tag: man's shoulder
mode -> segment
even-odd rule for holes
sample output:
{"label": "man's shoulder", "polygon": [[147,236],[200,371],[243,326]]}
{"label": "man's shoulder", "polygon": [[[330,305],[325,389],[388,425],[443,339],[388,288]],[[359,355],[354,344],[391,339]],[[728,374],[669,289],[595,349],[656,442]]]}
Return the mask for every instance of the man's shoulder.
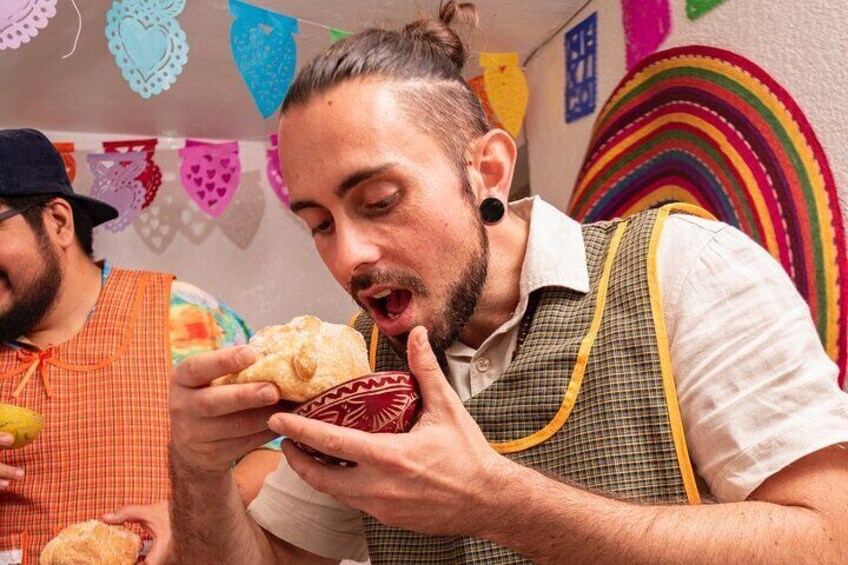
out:
{"label": "man's shoulder", "polygon": [[686,213],[673,213],[667,218],[665,227],[683,232],[698,234],[708,237],[725,230],[732,226],[723,222]]}
{"label": "man's shoulder", "polygon": [[175,276],[173,274],[161,271],[142,269],[127,268],[114,265],[107,261],[99,261],[95,263],[101,269],[104,280],[114,275],[129,277],[135,277],[139,278],[148,277],[155,277],[160,278],[171,279]]}
{"label": "man's shoulder", "polygon": [[719,221],[686,214],[673,214],[667,220],[663,228],[660,238],[659,255],[679,258],[686,256],[694,258],[700,256],[702,251],[710,249],[717,257],[721,256],[726,259],[732,257],[742,258],[760,263],[770,263],[774,261],[770,254],[756,241],[749,235],[733,225]]}
{"label": "man's shoulder", "polygon": [[[720,234],[724,239],[731,231],[730,237],[735,240],[741,239],[748,240],[747,236],[725,223],[717,220],[700,216],[684,211],[672,211],[661,225],[659,253],[676,255],[683,251],[687,255],[691,255],[693,249],[715,241]],[[655,225],[657,209],[650,209],[622,218],[616,218],[609,220],[603,220],[582,224],[584,236],[593,233],[610,233],[626,219],[629,227],[644,231],[646,243]]]}

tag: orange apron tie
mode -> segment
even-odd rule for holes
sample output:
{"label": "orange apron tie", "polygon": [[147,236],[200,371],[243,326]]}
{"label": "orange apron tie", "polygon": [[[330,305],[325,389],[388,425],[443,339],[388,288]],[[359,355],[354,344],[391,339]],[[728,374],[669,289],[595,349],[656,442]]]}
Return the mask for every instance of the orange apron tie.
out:
{"label": "orange apron tie", "polygon": [[34,351],[26,349],[20,349],[17,353],[18,360],[22,362],[24,366],[19,367],[1,376],[0,378],[11,376],[23,372],[24,374],[21,380],[12,393],[12,398],[18,398],[35,372],[38,371],[41,377],[48,398],[52,397],[52,391],[47,370],[47,361],[52,355],[52,350],[48,350]]}

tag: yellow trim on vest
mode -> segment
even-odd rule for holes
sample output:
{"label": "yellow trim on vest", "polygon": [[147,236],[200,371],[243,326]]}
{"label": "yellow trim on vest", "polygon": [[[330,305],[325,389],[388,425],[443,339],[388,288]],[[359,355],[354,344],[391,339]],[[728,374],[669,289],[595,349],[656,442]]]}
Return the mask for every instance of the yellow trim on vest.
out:
{"label": "yellow trim on vest", "polygon": [[361,311],[358,311],[351,316],[347,324],[350,327],[354,327],[357,320],[362,313]]}
{"label": "yellow trim on vest", "polygon": [[707,219],[715,219],[710,213],[699,207],[688,204],[669,204],[659,209],[649,244],[647,266],[650,299],[656,333],[659,356],[668,412],[676,454],[686,494],[690,504],[700,504],[701,500],[688,451],[680,412],[671,362],[671,357],[662,305],[657,268],[657,253],[661,231],[665,221],[672,212],[683,212]]}
{"label": "yellow trim on vest", "polygon": [[375,322],[372,329],[372,333],[370,341],[369,361],[370,367],[372,372],[376,371],[376,361],[377,351],[379,340],[379,329]]}
{"label": "yellow trim on vest", "polygon": [[[379,330],[376,324],[374,324],[369,342],[369,364],[372,372],[376,371],[376,357],[379,338]],[[361,311],[353,315],[348,322],[348,326],[354,327],[359,317],[365,313]]]}
{"label": "yellow trim on vest", "polygon": [[[371,368],[372,373],[377,370],[377,346],[380,342],[380,330],[375,323],[371,330],[371,337],[368,349],[368,364]],[[358,312],[350,318],[347,324],[351,327],[355,325],[360,316],[366,312]]]}
{"label": "yellow trim on vest", "polygon": [[522,451],[537,445],[548,439],[561,429],[567,420],[576,401],[589,359],[590,352],[598,333],[605,308],[608,288],[612,269],[618,248],[627,226],[628,222],[623,220],[618,226],[612,237],[599,284],[594,315],[589,331],[584,337],[579,350],[576,363],[562,403],[556,415],[545,427],[526,437],[508,442],[490,444],[497,452],[502,454]]}
{"label": "yellow trim on vest", "polygon": [[[658,220],[662,219],[663,223],[672,211],[685,213],[699,217],[704,219],[717,221],[716,217],[708,211],[701,207],[693,204],[678,202],[664,205],[660,209],[657,219]],[[663,211],[668,211],[664,214],[663,216]]]}

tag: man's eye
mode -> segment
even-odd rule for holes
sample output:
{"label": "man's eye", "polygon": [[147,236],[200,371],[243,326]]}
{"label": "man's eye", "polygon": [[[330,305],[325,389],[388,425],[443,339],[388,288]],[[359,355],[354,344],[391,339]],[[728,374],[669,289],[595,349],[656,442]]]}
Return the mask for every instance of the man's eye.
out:
{"label": "man's eye", "polygon": [[311,231],[313,236],[319,233],[325,233],[329,232],[332,226],[332,222],[330,220],[326,220],[313,227]]}
{"label": "man's eye", "polygon": [[389,208],[394,205],[400,194],[396,192],[376,202],[365,205],[370,210],[384,210]]}

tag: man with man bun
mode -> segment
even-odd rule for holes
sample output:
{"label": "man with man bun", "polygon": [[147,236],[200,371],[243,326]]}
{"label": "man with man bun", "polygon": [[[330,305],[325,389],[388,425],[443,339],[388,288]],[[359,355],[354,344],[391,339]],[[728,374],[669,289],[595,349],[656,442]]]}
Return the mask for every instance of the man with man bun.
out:
{"label": "man with man bun", "polygon": [[[618,220],[581,226],[537,197],[506,205],[517,148],[508,133],[491,127],[461,73],[467,51],[449,24],[477,17],[473,4],[446,3],[438,20],[424,18],[396,31],[369,29],[335,44],[300,71],[282,107],[280,149],[295,212],[311,230],[316,248],[335,279],[363,308],[354,325],[369,341],[376,325],[376,370],[409,369],[419,382],[424,403],[419,423],[406,435],[373,435],[277,412],[278,393],[270,386],[208,388],[209,381],[252,364],[256,356],[245,347],[197,356],[178,367],[171,391],[173,518],[176,555],[186,563],[324,563],[369,557],[375,563],[539,563],[838,562],[848,560],[848,453],[848,399],[836,386],[837,369],[819,343],[808,309],[779,265],[749,238],[692,207],[670,206]],[[229,470],[230,462],[262,443],[268,428],[285,436],[284,459],[245,513]],[[357,464],[353,469],[324,465],[292,446],[291,439]]]}

